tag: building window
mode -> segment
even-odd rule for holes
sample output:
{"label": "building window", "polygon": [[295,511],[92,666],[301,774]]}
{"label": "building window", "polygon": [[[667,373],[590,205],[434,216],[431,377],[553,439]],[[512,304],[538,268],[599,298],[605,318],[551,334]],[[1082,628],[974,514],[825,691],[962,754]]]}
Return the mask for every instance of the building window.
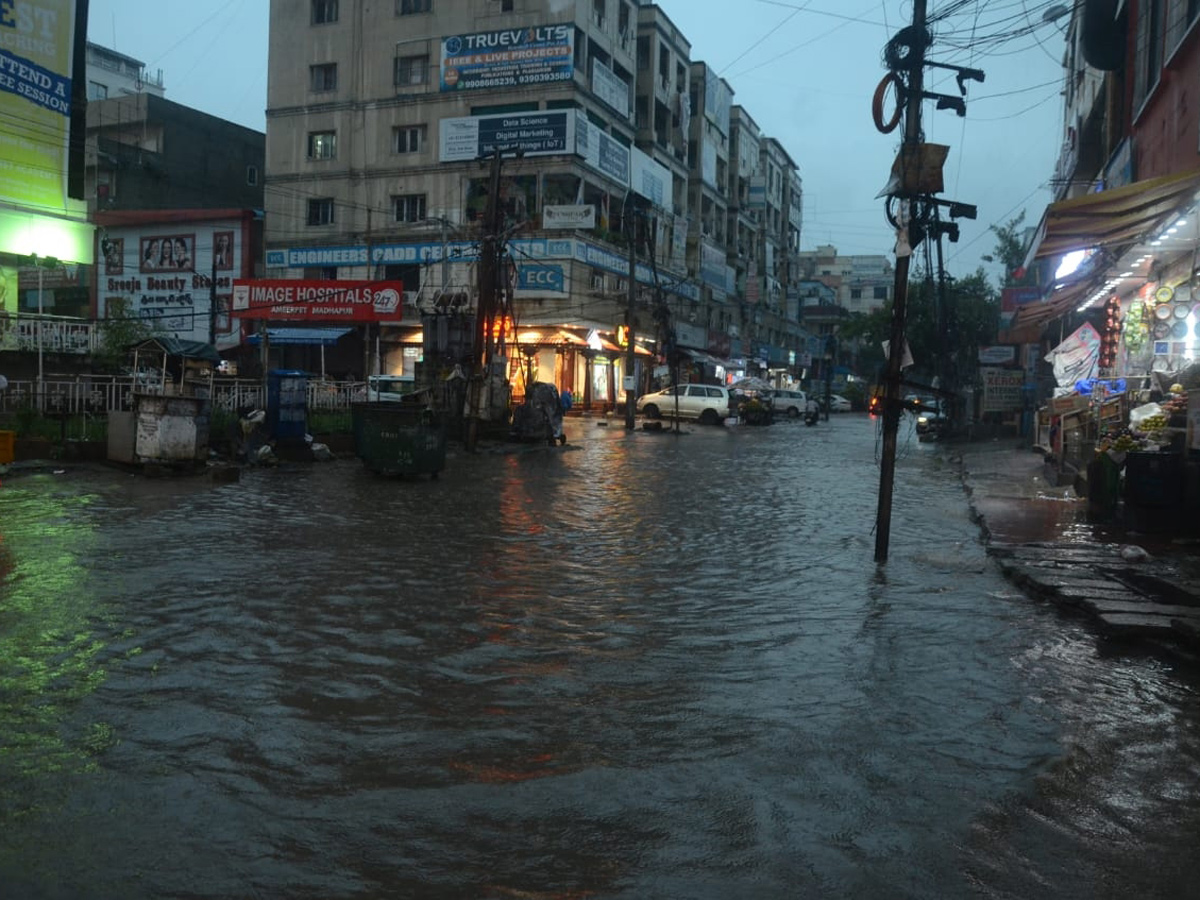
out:
{"label": "building window", "polygon": [[402,126],[393,128],[393,153],[419,153],[425,144],[425,134],[426,128],[423,124],[416,126]]}
{"label": "building window", "polygon": [[1162,70],[1164,33],[1163,0],[1150,0],[1139,6],[1135,42],[1135,61],[1133,107],[1135,114],[1158,83]]}
{"label": "building window", "polygon": [[862,288],[850,288],[850,299],[862,299]]}
{"label": "building window", "polygon": [[307,213],[307,224],[311,226],[334,224],[334,202],[332,198],[318,198],[308,200]]}
{"label": "building window", "polygon": [[501,12],[512,12],[514,8],[514,0],[501,0]]}
{"label": "building window", "polygon": [[312,0],[311,15],[311,20],[312,24],[328,24],[337,22],[338,18],[338,0]]}
{"label": "building window", "polygon": [[431,11],[431,0],[397,0],[397,13],[400,15],[408,15],[422,13],[427,13]]}
{"label": "building window", "polygon": [[397,57],[395,61],[395,86],[401,86],[419,85],[428,83],[429,61],[428,55]]}
{"label": "building window", "polygon": [[310,66],[310,90],[314,92],[324,92],[336,90],[337,86],[337,63],[326,63]]}
{"label": "building window", "polygon": [[308,159],[328,160],[336,158],[336,132],[314,132],[308,134]]}
{"label": "building window", "polygon": [[107,99],[108,93],[108,87],[100,82],[89,82],[88,89],[88,100],[91,101]]}
{"label": "building window", "polygon": [[426,196],[422,194],[410,194],[408,195],[394,195],[392,199],[394,215],[394,222],[413,223],[425,220],[426,216]]}
{"label": "building window", "polygon": [[246,184],[249,186],[257,186],[259,175],[257,166],[249,165],[246,169]]}
{"label": "building window", "polygon": [[888,300],[888,288],[885,286],[875,286],[873,290],[873,299],[878,300]]}

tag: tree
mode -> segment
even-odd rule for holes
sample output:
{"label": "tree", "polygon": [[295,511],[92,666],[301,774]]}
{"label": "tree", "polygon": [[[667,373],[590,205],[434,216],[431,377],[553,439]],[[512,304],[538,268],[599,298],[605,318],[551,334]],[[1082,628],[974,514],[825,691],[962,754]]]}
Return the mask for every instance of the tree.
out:
{"label": "tree", "polygon": [[102,372],[118,373],[128,364],[129,348],[134,345],[155,335],[158,330],[145,321],[133,315],[125,303],[110,299],[106,317],[99,325],[99,344],[93,355],[93,362],[96,369]]}
{"label": "tree", "polygon": [[1025,269],[1023,265],[1027,250],[1023,236],[1024,231],[1021,226],[1025,218],[1025,210],[1000,227],[994,224],[988,227],[996,235],[996,245],[993,253],[982,257],[984,261],[991,263],[1000,263],[1004,269],[1001,287],[1021,287],[1035,285],[1037,276],[1034,271]]}
{"label": "tree", "polygon": [[883,350],[883,342],[887,339],[890,332],[891,308],[890,304],[882,308],[866,313],[851,313],[849,317],[838,326],[837,336],[843,349],[850,349],[854,355],[856,372],[877,381],[876,373],[881,372],[885,361]]}
{"label": "tree", "polygon": [[[915,366],[905,371],[905,379],[931,382],[934,377],[940,377],[948,388],[972,383],[976,378],[978,349],[994,342],[998,326],[999,298],[983,270],[979,270],[962,280],[947,276],[945,313],[939,313],[939,290],[935,279],[910,281],[907,302],[906,338]],[[839,339],[860,341],[860,370],[864,373],[883,369],[882,343],[890,338],[892,307],[890,303],[873,313],[853,315],[839,330]]]}

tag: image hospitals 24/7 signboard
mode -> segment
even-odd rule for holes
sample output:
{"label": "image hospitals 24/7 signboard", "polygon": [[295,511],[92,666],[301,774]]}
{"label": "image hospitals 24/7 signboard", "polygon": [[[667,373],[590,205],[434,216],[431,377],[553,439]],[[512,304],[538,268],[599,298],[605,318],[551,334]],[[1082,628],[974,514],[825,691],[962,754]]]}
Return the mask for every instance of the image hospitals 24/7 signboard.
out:
{"label": "image hospitals 24/7 signboard", "polygon": [[266,280],[236,280],[233,285],[231,314],[235,317],[263,319],[278,321],[327,322],[399,322],[402,316],[403,283],[399,282],[270,279]]}
{"label": "image hospitals 24/7 signboard", "polygon": [[574,70],[574,24],[558,24],[449,36],[442,41],[440,90],[446,91],[525,86],[572,80]]}

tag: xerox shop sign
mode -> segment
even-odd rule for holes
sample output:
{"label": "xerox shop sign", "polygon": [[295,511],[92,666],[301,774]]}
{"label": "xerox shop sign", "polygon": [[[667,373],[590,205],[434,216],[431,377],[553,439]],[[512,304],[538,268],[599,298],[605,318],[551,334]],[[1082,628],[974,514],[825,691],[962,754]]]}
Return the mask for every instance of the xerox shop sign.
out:
{"label": "xerox shop sign", "polygon": [[399,322],[402,316],[403,283],[378,281],[319,281],[282,279],[234,280],[231,314],[236,317],[284,321],[361,323],[366,322]]}

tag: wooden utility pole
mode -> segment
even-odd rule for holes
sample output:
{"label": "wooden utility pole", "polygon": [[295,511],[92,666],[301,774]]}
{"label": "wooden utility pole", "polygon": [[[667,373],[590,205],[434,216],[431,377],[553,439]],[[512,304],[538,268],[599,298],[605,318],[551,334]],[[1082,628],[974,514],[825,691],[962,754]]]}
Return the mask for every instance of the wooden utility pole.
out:
{"label": "wooden utility pole", "polygon": [[467,388],[469,409],[465,445],[469,452],[476,450],[483,403],[491,403],[488,388],[492,358],[492,331],[496,307],[497,272],[498,268],[497,256],[501,230],[498,221],[500,216],[499,193],[501,162],[501,154],[498,148],[493,156],[484,216],[477,284],[478,292],[473,353],[473,364],[476,370],[471,373]]}
{"label": "wooden utility pole", "polygon": [[[893,312],[884,389],[883,420],[883,440],[876,528],[875,561],[880,564],[888,560],[898,432],[901,413],[900,395],[901,365],[905,350],[906,310],[910,259],[914,246],[909,254],[898,256],[895,271]],[[921,140],[921,106],[923,97],[924,41],[914,42],[906,91],[905,132],[901,156],[910,148],[915,152]],[[912,29],[914,34],[923,34],[926,27],[926,0],[914,0]],[[914,219],[910,214],[900,222],[907,229]]]}
{"label": "wooden utility pole", "polygon": [[635,425],[636,384],[635,379],[635,340],[634,325],[637,289],[636,270],[637,222],[634,217],[632,191],[626,195],[623,213],[625,217],[628,240],[629,263],[626,326],[627,351],[624,376],[626,384],[626,405],[625,426],[626,430],[633,430]]}

